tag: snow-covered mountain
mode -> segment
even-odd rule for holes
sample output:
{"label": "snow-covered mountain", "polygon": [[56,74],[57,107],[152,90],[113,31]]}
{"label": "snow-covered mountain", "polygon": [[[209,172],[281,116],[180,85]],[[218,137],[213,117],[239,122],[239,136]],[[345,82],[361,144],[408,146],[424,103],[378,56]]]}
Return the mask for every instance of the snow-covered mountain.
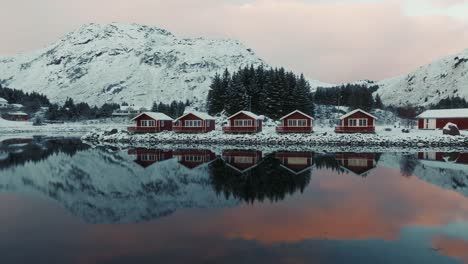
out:
{"label": "snow-covered mountain", "polygon": [[192,39],[180,38],[163,29],[133,24],[122,24],[115,23],[103,25],[95,24],[86,25],[46,48],[32,53],[6,58],[0,58],[0,84],[25,91],[37,91],[49,96],[52,100],[62,102],[68,97],[93,104],[102,104],[106,102],[126,102],[143,106],[151,106],[153,101],[189,100],[195,103],[205,101],[212,76],[217,72],[222,72],[226,67],[232,71],[250,64],[259,65],[264,63],[252,51],[236,40],[196,38]]}
{"label": "snow-covered mountain", "polygon": [[442,99],[455,96],[462,98],[468,99],[468,49],[461,53],[443,58],[432,63],[421,67],[414,72],[407,75],[381,81],[377,83],[380,87],[377,92],[380,96],[384,104],[398,106],[412,105],[415,106],[427,106],[431,104],[437,103]]}

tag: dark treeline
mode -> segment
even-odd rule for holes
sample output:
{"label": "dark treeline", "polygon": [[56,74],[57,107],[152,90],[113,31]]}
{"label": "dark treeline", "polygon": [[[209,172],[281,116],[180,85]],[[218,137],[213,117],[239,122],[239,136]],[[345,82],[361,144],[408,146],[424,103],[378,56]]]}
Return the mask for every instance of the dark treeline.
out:
{"label": "dark treeline", "polygon": [[378,94],[374,100],[372,93],[376,91],[379,87],[376,85],[369,87],[365,85],[359,84],[348,84],[340,86],[327,88],[323,88],[319,87],[315,93],[314,98],[315,103],[319,104],[339,106],[347,106],[353,109],[359,108],[368,111],[374,108],[382,108],[383,106],[382,102]]}
{"label": "dark treeline", "polygon": [[24,111],[28,113],[32,113],[38,111],[41,106],[49,106],[50,102],[48,98],[44,95],[34,92],[30,93],[26,93],[20,90],[13,89],[4,87],[0,83],[0,97],[5,99],[11,104],[22,104],[24,107]]}
{"label": "dark treeline", "polygon": [[62,106],[58,104],[51,104],[47,113],[46,118],[50,120],[61,120],[72,121],[89,119],[111,117],[114,110],[119,109],[119,104],[110,104],[106,103],[100,107],[95,106],[91,107],[86,103],[77,103],[75,104],[73,99],[68,98]]}
{"label": "dark treeline", "polygon": [[286,72],[284,68],[270,69],[266,69],[262,66],[255,68],[252,66],[243,68],[231,74],[226,69],[222,75],[216,74],[211,85],[207,100],[208,112],[211,114],[215,114],[225,111],[229,114],[233,114],[241,110],[249,110],[258,114],[262,114],[274,119],[277,119],[296,109],[300,110],[308,114],[313,114],[313,96],[310,90],[310,86],[303,75],[298,76],[291,72]]}
{"label": "dark treeline", "polygon": [[257,201],[262,202],[268,200],[272,202],[277,202],[283,200],[287,196],[298,192],[302,193],[310,181],[311,171],[307,171],[299,175],[293,174],[280,166],[280,161],[269,155],[255,168],[254,168],[245,175],[241,174],[227,166],[223,160],[217,160],[210,165],[210,172],[211,184],[218,195],[223,195],[227,198],[233,197],[252,204]]}
{"label": "dark treeline", "polygon": [[468,108],[468,103],[465,99],[458,97],[448,97],[450,98],[443,99],[438,103],[430,106],[431,109],[451,109],[464,108]]}
{"label": "dark treeline", "polygon": [[154,102],[151,109],[152,112],[160,112],[165,114],[175,119],[179,117],[184,113],[186,106],[187,106],[191,105],[189,101],[184,102],[180,101],[173,101],[173,102],[169,104],[159,103]]}

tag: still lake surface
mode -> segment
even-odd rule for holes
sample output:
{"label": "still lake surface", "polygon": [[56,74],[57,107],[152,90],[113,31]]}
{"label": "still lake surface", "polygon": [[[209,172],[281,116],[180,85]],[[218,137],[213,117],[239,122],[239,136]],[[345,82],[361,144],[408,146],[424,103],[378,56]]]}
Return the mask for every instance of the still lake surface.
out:
{"label": "still lake surface", "polygon": [[23,139],[9,139],[0,143],[0,257],[2,263],[370,263],[468,263],[468,153],[333,153],[270,151],[259,149],[180,149],[92,147],[77,139],[36,137]]}

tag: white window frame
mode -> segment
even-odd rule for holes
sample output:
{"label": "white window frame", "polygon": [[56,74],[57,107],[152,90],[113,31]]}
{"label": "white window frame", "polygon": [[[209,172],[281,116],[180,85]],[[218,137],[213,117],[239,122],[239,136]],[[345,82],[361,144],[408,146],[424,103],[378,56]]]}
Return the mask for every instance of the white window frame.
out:
{"label": "white window frame", "polygon": [[238,120],[234,120],[234,127],[252,127],[253,125],[253,120],[249,119],[240,119]]}
{"label": "white window frame", "polygon": [[156,155],[154,154],[142,154],[141,156],[141,160],[144,161],[156,161]]}
{"label": "white window frame", "polygon": [[154,120],[141,120],[140,124],[142,128],[143,127],[156,127],[156,121]]}
{"label": "white window frame", "polygon": [[185,127],[201,127],[202,125],[202,124],[201,120],[185,120],[184,123]]}
{"label": "white window frame", "polygon": [[[351,127],[368,127],[369,125],[366,118],[351,118],[349,119],[348,120],[348,126]],[[356,122],[355,123],[355,124],[352,123]],[[362,125],[361,123],[362,121]]]}
{"label": "white window frame", "polygon": [[288,119],[288,127],[307,127],[307,119]]}
{"label": "white window frame", "polygon": [[250,156],[235,156],[233,160],[235,162],[233,163],[242,164],[253,164],[254,162],[254,157]]}

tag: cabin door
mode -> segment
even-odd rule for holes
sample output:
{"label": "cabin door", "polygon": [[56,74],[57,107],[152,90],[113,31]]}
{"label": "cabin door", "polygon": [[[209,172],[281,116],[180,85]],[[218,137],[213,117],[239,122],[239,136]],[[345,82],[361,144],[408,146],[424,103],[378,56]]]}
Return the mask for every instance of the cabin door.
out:
{"label": "cabin door", "polygon": [[424,119],[424,129],[436,129],[436,119]]}

